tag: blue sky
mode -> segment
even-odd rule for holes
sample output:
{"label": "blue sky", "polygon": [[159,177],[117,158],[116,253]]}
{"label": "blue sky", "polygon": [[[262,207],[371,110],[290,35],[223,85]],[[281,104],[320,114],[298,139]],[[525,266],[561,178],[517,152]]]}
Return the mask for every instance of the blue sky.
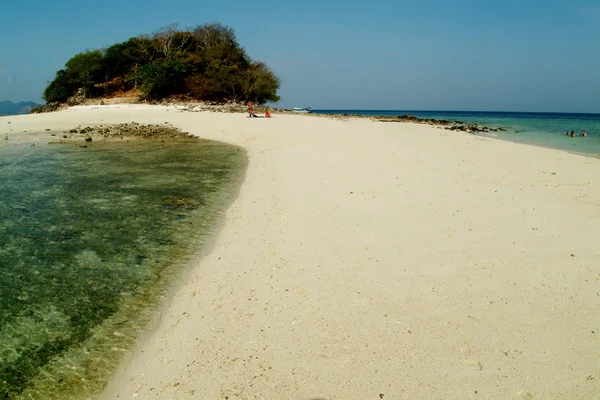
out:
{"label": "blue sky", "polygon": [[600,0],[453,0],[290,1],[286,0],[241,1],[167,0],[40,1],[30,0],[26,2],[9,1],[0,7],[0,100],[39,100],[46,85],[71,56],[86,49],[103,48],[173,23],[179,23],[182,28],[217,21],[234,28],[239,41],[253,59],[266,62],[281,79],[281,107],[305,106],[346,109],[461,110],[600,112]]}

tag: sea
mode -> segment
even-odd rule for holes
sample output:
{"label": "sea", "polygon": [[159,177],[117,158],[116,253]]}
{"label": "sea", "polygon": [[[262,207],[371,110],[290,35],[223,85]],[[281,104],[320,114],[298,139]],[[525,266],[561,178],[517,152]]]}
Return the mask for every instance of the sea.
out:
{"label": "sea", "polygon": [[125,352],[158,314],[163,300],[182,281],[191,264],[196,261],[216,230],[225,209],[236,195],[244,175],[247,161],[244,149],[222,143],[205,140],[139,140],[121,143],[86,143],[52,144],[22,141],[12,144],[12,136],[6,140],[0,139],[0,399],[87,399],[102,390]]}
{"label": "sea", "polygon": [[[407,110],[311,110],[316,114],[325,114],[371,116],[400,116],[408,114],[420,118],[473,122],[490,127],[503,128],[507,130],[498,132],[478,133],[478,135],[494,137],[503,140],[556,149],[594,157],[600,157],[600,114],[572,113],[504,112],[460,111],[429,111]],[[586,133],[586,137],[581,136],[582,129]],[[570,137],[570,131],[574,131],[574,137]]]}

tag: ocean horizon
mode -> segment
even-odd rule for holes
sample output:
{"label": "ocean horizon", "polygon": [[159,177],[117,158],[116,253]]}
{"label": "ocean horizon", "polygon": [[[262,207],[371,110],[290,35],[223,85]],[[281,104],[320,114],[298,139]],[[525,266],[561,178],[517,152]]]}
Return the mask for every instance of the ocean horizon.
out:
{"label": "ocean horizon", "polygon": [[385,112],[396,113],[400,112],[405,113],[409,113],[413,112],[418,113],[448,113],[457,114],[461,113],[468,114],[542,114],[554,115],[555,114],[576,115],[588,115],[600,117],[600,113],[580,112],[547,111],[528,111],[494,110],[446,110],[438,109],[440,110],[432,109],[381,109],[377,108],[371,109],[354,109],[332,108],[309,108],[314,112],[356,112],[363,113]]}

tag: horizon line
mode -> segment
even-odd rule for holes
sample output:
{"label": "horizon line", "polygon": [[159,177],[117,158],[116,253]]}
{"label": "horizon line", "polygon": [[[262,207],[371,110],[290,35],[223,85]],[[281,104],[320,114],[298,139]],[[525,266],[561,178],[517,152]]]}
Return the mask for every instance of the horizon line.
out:
{"label": "horizon line", "polygon": [[495,110],[453,110],[431,109],[365,109],[321,108],[310,107],[311,110],[316,111],[378,111],[391,112],[404,111],[411,112],[409,111],[422,112],[468,112],[475,113],[473,112],[488,113],[515,113],[548,114],[567,114],[600,115],[600,112],[586,112],[564,111],[517,111]]}

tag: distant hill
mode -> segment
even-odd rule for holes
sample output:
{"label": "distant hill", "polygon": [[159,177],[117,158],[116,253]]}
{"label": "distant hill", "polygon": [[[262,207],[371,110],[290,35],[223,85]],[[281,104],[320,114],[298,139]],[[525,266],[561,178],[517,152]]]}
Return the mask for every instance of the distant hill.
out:
{"label": "distant hill", "polygon": [[29,102],[17,102],[17,103],[10,101],[0,101],[0,116],[26,114],[33,108],[39,105],[33,102],[27,101]]}

